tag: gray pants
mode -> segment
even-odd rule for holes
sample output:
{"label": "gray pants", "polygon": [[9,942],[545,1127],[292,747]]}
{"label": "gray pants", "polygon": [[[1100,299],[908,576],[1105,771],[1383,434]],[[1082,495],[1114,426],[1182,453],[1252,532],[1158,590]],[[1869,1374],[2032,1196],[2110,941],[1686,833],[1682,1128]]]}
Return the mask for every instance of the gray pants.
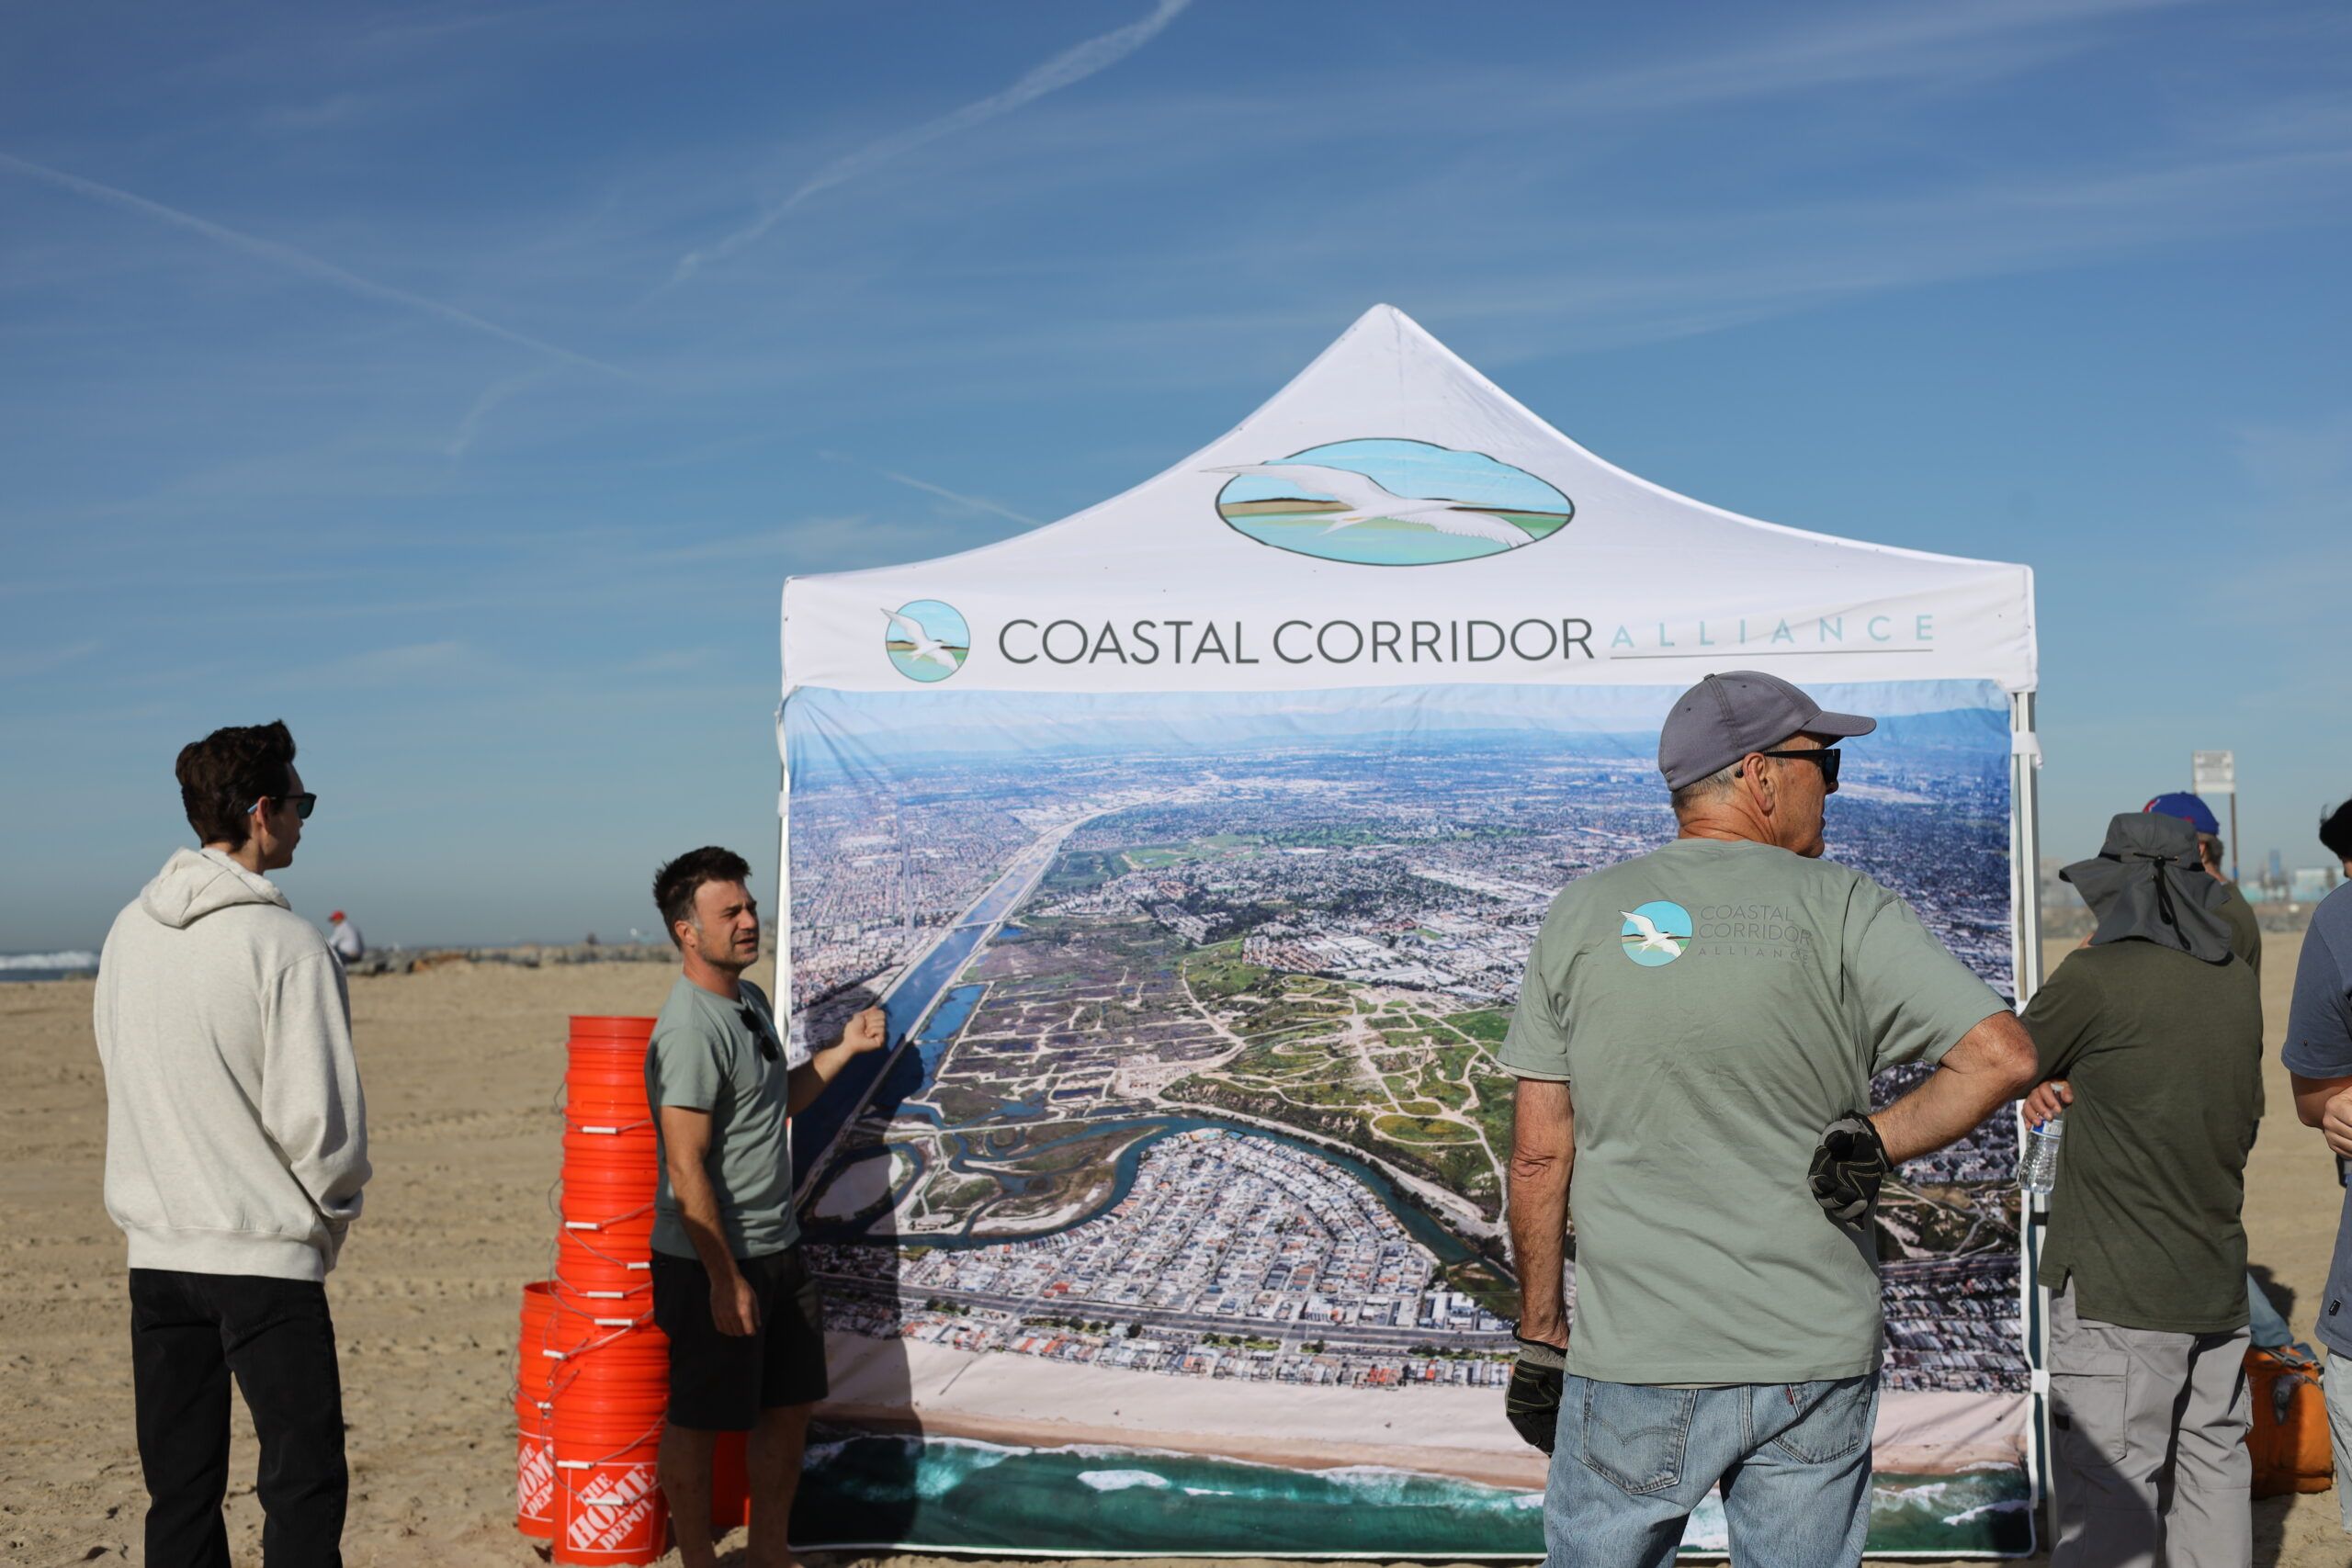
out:
{"label": "gray pants", "polygon": [[2242,1360],[2250,1341],[2246,1329],[2203,1336],[2132,1329],[2077,1316],[2071,1289],[2052,1297],[2050,1325],[2051,1391],[2059,1533],[2051,1559],[2052,1568],[2244,1568],[2251,1564],[2251,1457],[2245,1444],[2251,1409]]}

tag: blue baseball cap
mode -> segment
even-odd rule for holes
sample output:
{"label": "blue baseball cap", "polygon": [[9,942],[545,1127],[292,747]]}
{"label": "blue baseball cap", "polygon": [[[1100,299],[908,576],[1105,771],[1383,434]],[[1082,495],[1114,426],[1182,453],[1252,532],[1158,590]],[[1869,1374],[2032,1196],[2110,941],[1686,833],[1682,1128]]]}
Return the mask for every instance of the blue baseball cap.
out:
{"label": "blue baseball cap", "polygon": [[2189,792],[2172,792],[2150,799],[2143,808],[2143,812],[2162,814],[2186,820],[2199,832],[2218,837],[2221,830],[2218,819],[2201,797]]}

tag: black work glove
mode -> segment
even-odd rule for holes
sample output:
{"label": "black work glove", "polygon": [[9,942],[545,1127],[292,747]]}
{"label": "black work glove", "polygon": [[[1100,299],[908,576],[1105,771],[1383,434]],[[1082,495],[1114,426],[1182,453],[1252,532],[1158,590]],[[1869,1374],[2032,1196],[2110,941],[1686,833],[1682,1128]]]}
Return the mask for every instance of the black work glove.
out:
{"label": "black work glove", "polygon": [[1523,1440],[1548,1455],[1554,1450],[1564,1387],[1565,1352],[1557,1347],[1515,1336],[1520,1351],[1506,1393],[1506,1417]]}
{"label": "black work glove", "polygon": [[1867,1213],[1890,1168],[1885,1149],[1873,1124],[1866,1115],[1857,1111],[1837,1120],[1825,1132],[1811,1162],[1809,1182],[1813,1197],[1832,1219],[1842,1224],[1858,1223]]}

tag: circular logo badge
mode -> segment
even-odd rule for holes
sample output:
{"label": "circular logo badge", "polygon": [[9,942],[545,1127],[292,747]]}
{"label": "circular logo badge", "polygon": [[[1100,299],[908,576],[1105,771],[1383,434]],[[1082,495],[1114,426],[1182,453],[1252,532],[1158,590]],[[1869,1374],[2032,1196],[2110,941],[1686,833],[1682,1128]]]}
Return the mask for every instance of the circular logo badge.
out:
{"label": "circular logo badge", "polygon": [[1668,964],[1681,955],[1690,941],[1694,927],[1690,914],[1680,905],[1667,899],[1645,903],[1634,911],[1623,911],[1622,941],[1624,952],[1635,963],[1648,967]]}
{"label": "circular logo badge", "polygon": [[886,610],[885,650],[895,668],[904,676],[922,682],[939,682],[956,672],[968,656],[970,637],[966,621],[957,610],[939,601],[917,600],[895,611]]}

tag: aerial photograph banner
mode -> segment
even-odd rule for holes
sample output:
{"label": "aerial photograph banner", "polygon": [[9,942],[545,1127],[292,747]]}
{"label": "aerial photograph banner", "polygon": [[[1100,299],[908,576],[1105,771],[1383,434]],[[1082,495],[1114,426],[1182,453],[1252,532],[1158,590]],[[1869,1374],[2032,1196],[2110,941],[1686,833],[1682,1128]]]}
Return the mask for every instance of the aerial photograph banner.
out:
{"label": "aerial photograph banner", "polygon": [[[898,1052],[795,1128],[836,1372],[800,1517],[870,1544],[1079,1553],[1347,1552],[1452,1557],[1539,1552],[1542,1460],[1503,1421],[1514,1298],[1501,1210],[1512,1081],[1495,1060],[1533,933],[1563,881],[1657,846],[1674,830],[1654,765],[1657,726],[1677,688],[1451,687],[1368,694],[970,694],[951,708],[922,694],[797,692],[788,705],[794,998],[820,1032],[850,1006],[881,997]],[[1904,1168],[1879,1211],[1888,1345],[1871,1534],[1874,1551],[1991,1551],[2026,1543],[2013,1133],[2005,1116],[1963,1144]],[[2010,992],[2007,705],[1981,682],[1820,686],[1826,705],[1883,716],[1851,758],[1830,816],[1834,854],[1895,888],[1989,984]],[[1715,910],[1694,899],[1689,947],[1801,942],[1765,910]],[[1725,1544],[1713,1504],[1692,1520],[1691,1548]],[[1914,1066],[1881,1077],[1881,1105],[1925,1074]]]}

